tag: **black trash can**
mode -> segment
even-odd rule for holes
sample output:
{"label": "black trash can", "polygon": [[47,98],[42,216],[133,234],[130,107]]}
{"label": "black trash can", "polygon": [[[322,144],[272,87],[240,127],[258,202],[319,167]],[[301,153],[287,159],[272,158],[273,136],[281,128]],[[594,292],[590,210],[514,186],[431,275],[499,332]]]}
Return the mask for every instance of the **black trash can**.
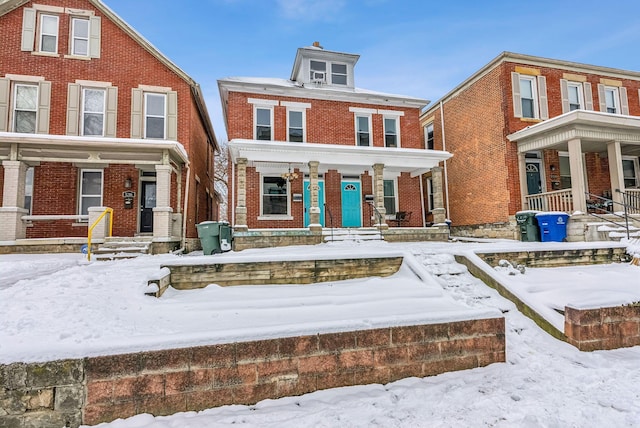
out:
{"label": "black trash can", "polygon": [[208,221],[207,222],[203,222],[196,225],[204,255],[209,255],[222,252],[220,242],[220,238],[221,222]]}
{"label": "black trash can", "polygon": [[233,230],[228,222],[221,222],[220,227],[220,233],[219,237],[220,241],[220,247],[222,252],[230,251],[232,249],[233,237]]}
{"label": "black trash can", "polygon": [[515,214],[516,220],[520,230],[520,240],[524,242],[536,242],[540,241],[540,232],[536,218],[536,215],[540,212],[533,210],[526,211],[520,211]]}

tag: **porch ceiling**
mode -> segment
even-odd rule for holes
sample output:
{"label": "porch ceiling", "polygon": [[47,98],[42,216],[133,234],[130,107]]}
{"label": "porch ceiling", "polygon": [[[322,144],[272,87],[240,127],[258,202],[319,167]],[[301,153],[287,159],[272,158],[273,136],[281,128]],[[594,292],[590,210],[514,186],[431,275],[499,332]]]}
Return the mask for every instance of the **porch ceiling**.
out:
{"label": "porch ceiling", "polygon": [[126,164],[160,164],[169,161],[179,164],[188,164],[188,156],[182,144],[175,141],[93,137],[83,137],[37,134],[24,134],[0,132],[0,160],[14,159],[29,162],[76,162],[88,164],[107,164],[111,163]]}
{"label": "porch ceiling", "polygon": [[588,152],[607,153],[607,143],[615,141],[620,142],[623,155],[640,156],[640,117],[619,115],[592,111],[576,110],[526,128],[507,136],[510,141],[517,143],[519,153],[537,150],[552,149],[564,151],[568,150],[568,141],[575,139],[580,139],[582,143],[582,152]]}
{"label": "porch ceiling", "polygon": [[238,158],[246,158],[251,166],[264,163],[275,164],[290,164],[298,166],[305,171],[309,161],[318,161],[322,170],[334,169],[344,172],[353,172],[370,170],[374,164],[384,164],[386,171],[411,173],[412,176],[417,176],[437,166],[442,161],[449,159],[452,155],[445,151],[399,148],[367,147],[311,143],[299,143],[234,139],[228,143],[232,161],[236,163]]}

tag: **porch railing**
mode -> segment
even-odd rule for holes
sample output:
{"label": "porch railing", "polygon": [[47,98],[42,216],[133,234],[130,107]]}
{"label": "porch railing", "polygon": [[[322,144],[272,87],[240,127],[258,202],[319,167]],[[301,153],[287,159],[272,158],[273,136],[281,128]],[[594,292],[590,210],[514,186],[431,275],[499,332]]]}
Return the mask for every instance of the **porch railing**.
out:
{"label": "porch railing", "polygon": [[94,228],[100,224],[101,220],[109,213],[107,236],[112,236],[113,224],[113,208],[106,208],[99,217],[95,220],[93,224],[89,226],[88,232],[87,245],[87,260],[91,262],[91,254],[92,236]]}
{"label": "porch railing", "polygon": [[628,214],[640,214],[640,189],[627,189],[623,194],[623,203],[627,206]]}
{"label": "porch railing", "polygon": [[525,196],[525,201],[529,210],[548,211],[556,211],[570,213],[574,212],[574,207],[571,189],[561,190]]}

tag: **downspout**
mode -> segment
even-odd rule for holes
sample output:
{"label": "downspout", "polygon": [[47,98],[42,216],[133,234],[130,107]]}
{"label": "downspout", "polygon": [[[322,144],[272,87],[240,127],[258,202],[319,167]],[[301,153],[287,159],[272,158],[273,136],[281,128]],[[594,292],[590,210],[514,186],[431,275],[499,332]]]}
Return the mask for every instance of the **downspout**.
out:
{"label": "downspout", "polygon": [[228,188],[227,192],[231,191],[231,218],[229,219],[228,220],[231,226],[235,226],[235,208],[236,204],[235,203],[235,163],[231,158],[230,160],[232,168],[231,181],[231,187],[230,191]]}
{"label": "downspout", "polygon": [[190,179],[190,165],[188,162],[186,166],[187,170],[187,174],[185,186],[185,193],[183,211],[182,237],[182,248],[186,248],[186,237],[187,223],[188,203],[189,199]]}
{"label": "downspout", "polygon": [[421,199],[421,204],[422,214],[423,226],[421,227],[426,227],[426,214],[424,202],[423,183],[423,175],[419,175],[419,183]]}
{"label": "downspout", "polygon": [[[444,189],[446,189],[446,200],[445,198],[446,206],[446,218],[450,218],[449,193],[448,183],[448,179],[447,160],[444,160]],[[443,103],[444,102],[440,101],[441,119],[441,127],[442,135],[443,151],[446,151],[446,142],[445,129],[444,114]]]}

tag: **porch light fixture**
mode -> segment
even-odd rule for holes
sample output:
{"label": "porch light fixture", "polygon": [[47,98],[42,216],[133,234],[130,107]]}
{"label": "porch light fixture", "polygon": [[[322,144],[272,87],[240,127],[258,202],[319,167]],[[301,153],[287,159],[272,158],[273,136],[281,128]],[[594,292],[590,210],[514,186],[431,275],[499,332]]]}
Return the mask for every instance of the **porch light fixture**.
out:
{"label": "porch light fixture", "polygon": [[289,167],[288,172],[281,174],[281,178],[282,178],[288,182],[292,182],[292,181],[297,179],[298,177],[298,173],[294,172],[292,172],[290,164]]}
{"label": "porch light fixture", "polygon": [[124,183],[124,187],[127,188],[131,188],[132,186],[132,179],[129,177],[125,179]]}

